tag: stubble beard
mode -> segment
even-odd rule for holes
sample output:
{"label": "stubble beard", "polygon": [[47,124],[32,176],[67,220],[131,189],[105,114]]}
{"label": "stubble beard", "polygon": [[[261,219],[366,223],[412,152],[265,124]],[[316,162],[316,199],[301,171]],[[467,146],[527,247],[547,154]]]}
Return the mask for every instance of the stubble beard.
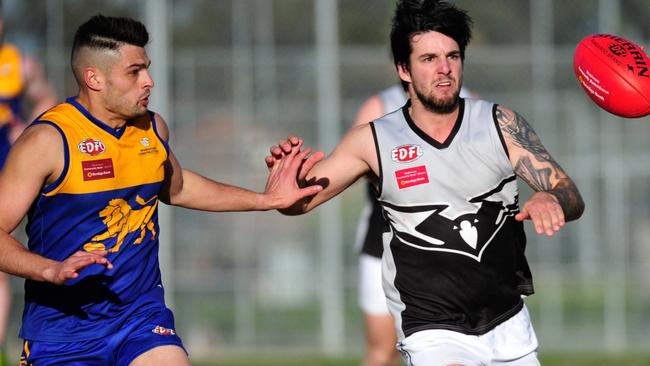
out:
{"label": "stubble beard", "polygon": [[148,113],[148,109],[147,108],[143,106],[137,105],[134,109],[133,117],[131,118],[138,118],[144,116]]}
{"label": "stubble beard", "polygon": [[108,109],[120,115],[127,120],[138,118],[144,116],[148,113],[148,108],[142,105],[137,100],[135,103],[124,97],[113,87],[113,83],[109,81],[108,84],[108,91],[104,99]]}
{"label": "stubble beard", "polygon": [[428,111],[440,114],[447,114],[451,113],[455,110],[459,103],[460,88],[457,89],[450,98],[438,98],[432,95],[426,95],[416,88],[414,87],[415,92],[419,100],[422,104]]}
{"label": "stubble beard", "polygon": [[129,120],[137,118],[144,116],[148,113],[148,109],[138,103],[129,106],[130,103],[127,100],[119,98],[111,98],[107,98],[109,105],[109,109],[121,115],[124,119]]}

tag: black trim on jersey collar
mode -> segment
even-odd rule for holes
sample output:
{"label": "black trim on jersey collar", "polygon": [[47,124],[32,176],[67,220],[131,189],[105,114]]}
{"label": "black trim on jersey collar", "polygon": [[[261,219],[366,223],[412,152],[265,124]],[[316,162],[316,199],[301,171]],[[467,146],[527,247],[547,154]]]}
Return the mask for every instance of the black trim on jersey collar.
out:
{"label": "black trim on jersey collar", "polygon": [[457,119],[452,130],[447,138],[443,143],[439,142],[431,137],[419,128],[412,119],[408,111],[408,110],[411,105],[411,100],[409,99],[406,105],[402,109],[403,114],[410,128],[420,137],[434,147],[438,149],[443,149],[448,147],[451,143],[458,132],[461,126],[464,114],[464,109],[465,105],[464,98],[459,98],[459,111]]}
{"label": "black trim on jersey collar", "polygon": [[[100,120],[96,118],[84,107],[77,101],[77,97],[66,98],[66,102],[74,106],[78,110],[90,121],[109,134],[114,136],[118,141],[124,133],[126,129],[126,125],[119,129],[112,128],[105,123]],[[129,122],[127,120],[127,125]]]}

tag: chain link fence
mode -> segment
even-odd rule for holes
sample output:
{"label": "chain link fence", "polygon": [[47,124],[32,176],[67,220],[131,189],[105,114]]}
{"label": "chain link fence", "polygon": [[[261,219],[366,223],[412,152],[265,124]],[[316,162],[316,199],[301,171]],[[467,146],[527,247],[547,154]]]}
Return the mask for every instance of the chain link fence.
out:
{"label": "chain link fence", "polygon": [[[262,191],[267,173],[263,160],[270,146],[291,132],[301,135],[309,145],[330,151],[335,139],[347,129],[364,98],[397,81],[389,53],[388,36],[394,3],[389,0],[188,0],[184,1],[4,0],[6,38],[42,60],[61,98],[77,93],[68,65],[72,34],[79,24],[95,13],[131,16],[142,20],[163,2],[168,36],[169,96],[167,120],[172,124],[172,146],[183,166],[223,182]],[[572,72],[573,47],[589,33],[615,33],[641,44],[648,44],[650,9],[645,0],[495,0],[491,1],[457,0],[475,20],[474,39],[467,50],[465,84],[482,97],[513,108],[528,119],[556,159],[576,181],[588,206],[584,216],[553,238],[539,237],[530,231],[527,251],[536,283],[536,294],[527,299],[542,346],[541,351],[605,350],[614,352],[647,351],[650,342],[645,335],[650,325],[650,156],[649,119],[621,120],[598,110],[581,91]],[[172,245],[162,269],[169,283],[178,329],[194,358],[221,354],[279,352],[361,354],[364,345],[361,317],[356,305],[356,251],[352,243],[364,197],[362,185],[355,185],[334,201],[303,217],[284,217],[275,212],[209,214],[171,208],[169,226],[160,229]],[[11,331],[15,334],[20,321],[22,281],[14,278],[15,295]],[[17,349],[19,341],[10,335],[9,343]],[[523,188],[522,201],[531,193]]]}

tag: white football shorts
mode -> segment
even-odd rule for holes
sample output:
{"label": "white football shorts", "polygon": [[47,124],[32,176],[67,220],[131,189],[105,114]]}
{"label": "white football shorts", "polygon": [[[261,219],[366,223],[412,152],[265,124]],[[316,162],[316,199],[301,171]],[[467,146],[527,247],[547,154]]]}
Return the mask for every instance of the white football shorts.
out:
{"label": "white football shorts", "polygon": [[458,332],[437,329],[420,331],[413,334],[406,338],[397,345],[407,366],[444,366],[452,364],[460,364],[466,366],[540,366],[537,356],[538,342],[525,305],[522,310],[487,333],[479,336],[466,335]]}

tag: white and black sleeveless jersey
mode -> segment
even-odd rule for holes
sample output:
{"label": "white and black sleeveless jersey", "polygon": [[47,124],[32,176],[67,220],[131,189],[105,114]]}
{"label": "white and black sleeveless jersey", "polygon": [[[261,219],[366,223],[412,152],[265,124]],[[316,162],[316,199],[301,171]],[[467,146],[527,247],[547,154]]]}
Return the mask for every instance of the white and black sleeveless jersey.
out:
{"label": "white and black sleeveless jersey", "polygon": [[[381,258],[383,252],[382,241],[382,236],[384,232],[388,231],[388,226],[383,216],[381,207],[378,202],[376,192],[371,183],[366,183],[367,203],[363,211],[362,216],[357,229],[357,244],[361,249],[361,253]],[[383,114],[387,114],[401,108],[406,104],[408,97],[401,84],[396,84],[380,91],[378,94],[383,106]],[[462,86],[459,96],[465,98],[470,96],[469,92]]]}
{"label": "white and black sleeveless jersey", "polygon": [[402,339],[419,330],[432,329],[446,329],[473,335],[483,334],[518,312],[522,306],[521,294],[533,294],[532,278],[524,253],[526,241],[522,223],[512,217],[519,212],[516,178],[507,154],[507,149],[496,120],[496,105],[485,101],[461,98],[458,119],[446,142],[435,141],[416,126],[407,112],[410,104],[373,122],[372,126],[379,162],[380,176],[379,199],[390,228],[383,238],[384,249],[382,275],[389,308],[398,325],[398,336]]}

